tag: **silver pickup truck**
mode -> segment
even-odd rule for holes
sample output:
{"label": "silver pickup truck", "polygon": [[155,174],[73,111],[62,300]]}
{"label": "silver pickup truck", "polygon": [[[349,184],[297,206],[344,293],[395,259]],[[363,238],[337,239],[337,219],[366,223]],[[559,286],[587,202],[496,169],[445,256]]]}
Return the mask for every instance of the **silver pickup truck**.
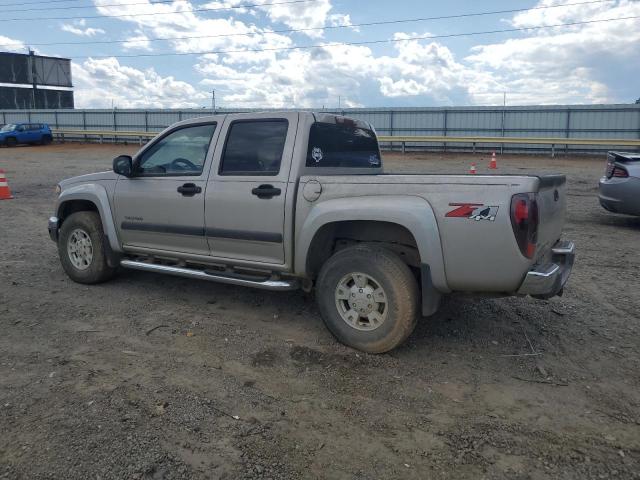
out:
{"label": "silver pickup truck", "polygon": [[59,183],[54,216],[49,219],[48,230],[57,245],[62,266],[72,280],[89,284],[107,281],[122,267],[272,290],[314,289],[320,312],[327,327],[343,343],[366,352],[381,353],[398,346],[412,333],[419,315],[434,315],[444,294],[463,292],[495,296],[524,295],[545,299],[562,293],[574,260],[574,244],[561,240],[566,204],[565,176],[384,174],[376,133],[370,124],[341,116],[304,112],[218,115],[184,121],[167,128],[133,157],[120,155],[113,162],[113,171],[70,178]]}

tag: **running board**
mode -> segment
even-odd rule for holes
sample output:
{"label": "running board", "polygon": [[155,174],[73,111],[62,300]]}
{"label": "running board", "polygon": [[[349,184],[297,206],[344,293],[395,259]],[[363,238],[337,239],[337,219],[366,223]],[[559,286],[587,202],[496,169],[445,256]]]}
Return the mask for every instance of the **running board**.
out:
{"label": "running board", "polygon": [[299,282],[296,280],[276,280],[272,279],[262,280],[254,280],[209,273],[201,270],[154,264],[130,260],[123,260],[119,263],[122,267],[151,272],[168,274],[188,278],[193,278],[234,285],[250,287],[267,290],[276,291],[285,291],[294,290],[299,288]]}

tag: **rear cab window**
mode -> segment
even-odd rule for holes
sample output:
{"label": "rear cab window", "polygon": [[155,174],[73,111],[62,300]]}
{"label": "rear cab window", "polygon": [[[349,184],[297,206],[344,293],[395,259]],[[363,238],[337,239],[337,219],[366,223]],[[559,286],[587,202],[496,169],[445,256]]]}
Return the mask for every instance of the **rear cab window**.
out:
{"label": "rear cab window", "polygon": [[376,134],[372,129],[365,127],[362,123],[336,116],[336,123],[315,122],[311,127],[306,162],[306,167],[313,168],[340,168],[379,169],[382,165],[381,156]]}

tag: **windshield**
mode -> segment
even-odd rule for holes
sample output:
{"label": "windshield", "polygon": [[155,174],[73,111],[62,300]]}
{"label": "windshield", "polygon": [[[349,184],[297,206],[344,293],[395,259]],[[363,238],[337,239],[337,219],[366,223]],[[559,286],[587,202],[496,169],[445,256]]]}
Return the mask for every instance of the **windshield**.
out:
{"label": "windshield", "polygon": [[0,128],[0,131],[5,132],[11,131],[15,130],[16,126],[15,124],[8,124]]}

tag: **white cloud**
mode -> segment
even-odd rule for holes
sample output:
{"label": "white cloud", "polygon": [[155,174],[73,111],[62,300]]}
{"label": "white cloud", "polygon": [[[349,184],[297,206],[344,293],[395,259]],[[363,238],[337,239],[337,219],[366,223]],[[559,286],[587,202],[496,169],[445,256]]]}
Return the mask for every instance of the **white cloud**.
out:
{"label": "white cloud", "polygon": [[81,108],[110,108],[112,103],[119,108],[140,108],[144,107],[159,108],[190,107],[195,108],[205,104],[209,97],[203,92],[199,92],[191,84],[176,80],[173,76],[162,77],[153,69],[141,70],[122,65],[114,57],[105,59],[88,59],[83,64],[73,63],[73,75],[76,86],[75,97],[76,105]]}
{"label": "white cloud", "polygon": [[86,27],[86,19],[75,20],[72,24],[64,24],[61,26],[61,30],[71,33],[75,35],[88,37],[92,37],[99,34],[104,34],[105,32],[103,29],[99,28]]}
{"label": "white cloud", "polygon": [[[448,47],[437,41],[409,39],[426,34],[398,32],[389,52],[380,54],[365,46],[342,46],[280,51],[270,50],[295,46],[294,36],[279,34],[245,20],[248,13],[261,25],[267,20],[293,28],[317,28],[333,25],[352,25],[349,15],[334,11],[330,0],[321,0],[312,4],[289,4],[236,9],[219,13],[217,18],[205,18],[192,11],[192,4],[185,1],[112,7],[95,5],[105,15],[131,15],[121,20],[134,25],[134,32],[124,48],[151,50],[150,37],[197,37],[158,43],[157,50],[190,53],[247,50],[239,53],[194,55],[194,68],[200,79],[198,88],[169,77],[162,78],[153,70],[130,69],[114,60],[84,62],[75,78],[84,75],[86,90],[78,90],[86,101],[95,104],[109,97],[109,82],[100,83],[99,94],[91,91],[90,74],[105,78],[133,77],[135,81],[113,80],[120,104],[137,105],[187,106],[207,103],[210,88],[215,88],[222,105],[228,107],[316,107],[336,105],[339,95],[345,106],[380,103],[388,99],[419,104],[501,104],[504,91],[510,104],[610,102],[618,98],[607,85],[607,61],[618,66],[640,61],[640,21],[630,20],[526,31],[506,41],[490,42],[474,46],[466,57],[457,57]],[[526,11],[505,20],[517,28],[524,28],[579,21],[640,15],[640,2],[619,0],[607,3]],[[208,3],[202,7],[217,8],[242,5],[244,0],[222,0]],[[566,0],[540,0],[539,6],[557,5]],[[305,35],[315,38],[323,35],[323,30],[310,30]],[[153,94],[135,86],[134,82],[155,88]],[[167,84],[176,86],[178,94],[163,88]],[[251,0],[253,4],[266,4],[273,0]],[[143,15],[146,13],[171,13],[167,15]],[[99,0],[105,5],[113,0]]]}
{"label": "white cloud", "polygon": [[123,48],[126,50],[135,50],[152,51],[153,49],[150,41],[146,34],[140,30],[137,30],[136,32],[130,35],[127,41],[123,43]]}
{"label": "white cloud", "polygon": [[0,49],[6,52],[14,52],[27,53],[27,48],[24,42],[1,35],[0,36]]}
{"label": "white cloud", "polygon": [[[640,60],[640,19],[595,23],[535,31],[522,38],[515,38],[499,43],[476,46],[465,60],[476,69],[493,73],[515,103],[599,103],[615,101],[615,96],[599,78],[606,68],[606,61],[623,65],[633,58],[636,63]],[[516,15],[512,22],[517,28],[626,17],[640,15],[640,3],[622,0],[616,3],[594,4],[544,10],[533,10]],[[560,0],[542,0],[539,5],[560,4]],[[484,98],[496,101],[489,95]],[[500,97],[496,91],[495,97]]]}
{"label": "white cloud", "polygon": [[[276,48],[292,45],[292,40],[284,35],[279,35],[235,19],[231,15],[227,18],[203,18],[191,11],[193,7],[189,2],[182,1],[166,4],[136,2],[136,5],[102,6],[96,3],[99,12],[106,15],[131,15],[121,20],[135,24],[138,35],[145,35],[158,38],[178,38],[161,43],[163,46],[168,45],[175,51],[180,53],[225,50],[235,50]],[[260,58],[265,56],[258,52],[245,54],[246,58]],[[207,8],[218,8],[223,3],[217,2],[213,4],[208,4]]]}

